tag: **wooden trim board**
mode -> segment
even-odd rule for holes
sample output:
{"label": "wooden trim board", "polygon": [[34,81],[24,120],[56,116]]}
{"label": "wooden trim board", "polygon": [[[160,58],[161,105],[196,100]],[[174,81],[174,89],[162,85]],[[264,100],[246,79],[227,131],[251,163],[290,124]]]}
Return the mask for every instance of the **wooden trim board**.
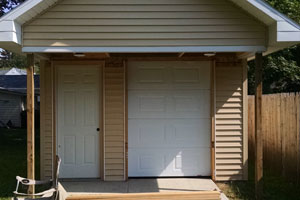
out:
{"label": "wooden trim board", "polygon": [[105,60],[64,60],[58,61],[54,60],[51,62],[55,65],[53,66],[58,65],[71,65],[69,66],[78,65],[101,65],[103,67],[105,62],[103,61]]}
{"label": "wooden trim board", "polygon": [[124,145],[123,159],[124,165],[124,181],[127,180],[128,177],[126,175],[126,161],[127,163],[126,156],[126,131],[127,133],[126,128],[126,106],[127,108],[126,101],[126,88],[127,90],[126,85],[126,64],[124,60],[123,61],[123,93],[124,91],[123,99],[124,103],[123,101],[124,112],[123,121],[124,131],[124,135],[123,139],[125,144]]}
{"label": "wooden trim board", "polygon": [[106,118],[105,114],[106,110],[105,99],[106,98],[105,91],[105,85],[106,87],[105,81],[105,77],[106,69],[105,71],[106,65],[105,61],[103,64],[102,81],[102,113],[103,119],[102,117],[102,122],[103,126],[102,127],[103,149],[102,153],[103,157],[102,156],[103,164],[103,175],[102,179],[105,181],[106,180],[106,176],[105,171],[106,170],[105,163],[105,131],[106,127],[105,126],[105,118]]}
{"label": "wooden trim board", "polygon": [[124,63],[125,79],[125,119],[124,117],[125,121],[125,179],[127,182],[128,178],[128,145],[128,62],[129,61],[125,60],[122,62]]}
{"label": "wooden trim board", "polygon": [[[35,105],[34,96],[35,98],[34,89],[35,89],[34,82],[34,54],[28,54],[27,57],[28,64],[27,65],[27,177],[34,180],[35,178],[35,120],[34,115],[35,109]],[[28,193],[31,194],[35,193],[35,186],[33,185],[28,188]]]}
{"label": "wooden trim board", "polygon": [[215,60],[211,62],[211,86],[210,94],[211,92],[210,100],[211,106],[210,110],[211,114],[211,175],[213,180],[215,181],[216,176],[215,171],[215,158],[216,160],[215,151],[215,112],[216,112],[215,108],[216,104],[216,100],[215,95],[216,95],[215,90],[216,85],[215,82],[215,68],[216,64]]}
{"label": "wooden trim board", "polygon": [[242,59],[243,77],[243,178],[244,180],[248,180],[248,66],[247,61],[245,58],[243,61]]}
{"label": "wooden trim board", "polygon": [[57,145],[56,144],[57,133],[56,128],[56,93],[56,88],[57,84],[56,82],[56,78],[55,73],[56,75],[56,70],[53,63],[51,63],[51,68],[52,92],[52,113],[53,121],[52,125],[53,137],[53,152],[52,163],[53,161],[52,168],[52,177],[55,177],[55,169],[54,169],[57,152],[56,149]]}
{"label": "wooden trim board", "polygon": [[44,161],[43,157],[44,153],[44,149],[42,146],[44,143],[44,138],[45,138],[43,134],[44,132],[45,126],[43,122],[45,121],[45,115],[42,113],[45,113],[45,109],[46,105],[45,100],[45,68],[46,62],[45,60],[41,60],[40,65],[40,114],[40,123],[41,121],[40,130],[40,146],[41,144],[40,153],[40,175],[41,179],[45,179],[45,174],[44,176],[45,171],[44,166]]}
{"label": "wooden trim board", "polygon": [[66,198],[66,200],[120,200],[138,200],[142,199],[161,200],[181,200],[185,199],[194,200],[217,200],[221,199],[219,191],[202,191],[198,192],[179,192],[157,193],[139,193],[129,194],[131,193],[123,194],[89,194],[91,195],[85,194],[77,194],[71,195]]}
{"label": "wooden trim board", "polygon": [[103,104],[104,100],[103,83],[103,82],[104,64],[103,62],[99,71],[99,85],[100,83],[99,92],[99,130],[100,137],[99,135],[99,148],[100,152],[99,154],[100,172],[100,176],[102,180],[104,177],[104,113],[103,109],[104,110]]}

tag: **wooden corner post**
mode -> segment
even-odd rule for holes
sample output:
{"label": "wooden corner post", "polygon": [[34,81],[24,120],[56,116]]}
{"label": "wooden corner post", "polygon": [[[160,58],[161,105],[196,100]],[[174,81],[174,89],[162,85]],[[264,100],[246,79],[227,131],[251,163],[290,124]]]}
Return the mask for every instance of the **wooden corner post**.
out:
{"label": "wooden corner post", "polygon": [[256,198],[258,199],[262,199],[263,197],[263,149],[262,116],[262,63],[263,56],[262,53],[256,53],[255,58],[255,184]]}
{"label": "wooden corner post", "polygon": [[[34,110],[35,112],[34,105],[34,55],[32,54],[28,54],[27,57],[27,64],[28,62],[27,69],[27,178],[31,179],[35,179],[35,144],[34,146],[35,142],[34,121]],[[34,186],[30,186],[27,193],[31,194],[35,192],[35,190]]]}

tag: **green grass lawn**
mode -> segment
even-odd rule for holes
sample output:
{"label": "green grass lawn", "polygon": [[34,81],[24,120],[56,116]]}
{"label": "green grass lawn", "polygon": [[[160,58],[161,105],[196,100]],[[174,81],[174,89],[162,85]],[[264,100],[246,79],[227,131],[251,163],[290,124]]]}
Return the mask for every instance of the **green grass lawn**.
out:
{"label": "green grass lawn", "polygon": [[[16,183],[15,176],[18,175],[26,177],[26,130],[20,129],[11,129],[9,130],[0,128],[0,200],[7,200],[12,197],[12,193],[15,189]],[[300,186],[289,182],[273,175],[265,169],[264,188],[264,199],[273,200],[300,200]],[[237,200],[238,199],[243,199],[247,200],[254,199],[254,183],[253,179],[254,175],[253,164],[249,164],[249,181],[233,182],[217,183],[221,190],[226,194],[229,199]],[[36,146],[36,177],[39,178],[39,135],[37,131]]]}
{"label": "green grass lawn", "polygon": [[[22,129],[4,129],[0,128],[0,200],[6,200],[12,198],[12,193],[15,189],[16,185],[16,178],[15,180],[16,175],[26,177],[26,160],[27,162],[26,153],[26,130]],[[36,173],[37,179],[39,176],[39,147],[37,144],[36,149]],[[37,143],[39,142],[38,136],[36,139]],[[39,135],[37,131],[37,136]]]}

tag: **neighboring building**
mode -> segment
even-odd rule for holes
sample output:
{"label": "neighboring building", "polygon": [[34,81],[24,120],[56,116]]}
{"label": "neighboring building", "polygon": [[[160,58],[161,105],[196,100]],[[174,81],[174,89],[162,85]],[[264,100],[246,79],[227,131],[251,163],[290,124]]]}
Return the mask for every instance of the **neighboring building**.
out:
{"label": "neighboring building", "polygon": [[26,70],[17,68],[12,68],[10,69],[0,70],[0,75],[26,75]]}
{"label": "neighboring building", "polygon": [[[26,110],[26,75],[0,75],[0,127],[5,126],[18,127],[22,127],[22,121],[21,112]],[[39,110],[39,75],[35,75],[35,83],[36,89],[35,87],[36,110]]]}
{"label": "neighboring building", "polygon": [[[10,91],[18,92],[26,94],[26,88],[27,88],[26,84],[27,82],[26,75],[0,75],[0,87]],[[35,75],[35,89],[36,95],[39,95],[40,89],[40,79],[39,75]]]}
{"label": "neighboring building", "polygon": [[[247,60],[256,55],[258,62],[263,55],[300,43],[300,26],[260,0],[68,0],[31,0],[24,3],[0,19],[0,47],[9,49],[16,52],[28,53],[30,71],[35,59],[40,61],[41,85],[41,155],[40,159],[41,178],[50,177],[54,174],[56,153],[62,158],[60,177],[73,179],[88,178],[92,180],[117,181],[126,181],[130,177],[189,177],[210,176],[214,180],[219,181],[248,179],[248,135]],[[82,182],[77,188],[89,184]],[[110,184],[117,188],[119,183]],[[28,73],[28,80],[33,77]],[[33,151],[28,151],[29,158]],[[99,189],[106,188],[100,184]]]}
{"label": "neighboring building", "polygon": [[21,122],[21,112],[25,110],[25,106],[26,94],[19,92],[10,91],[2,88],[0,88],[0,127],[4,127],[8,126],[13,127],[21,127],[22,123]]}

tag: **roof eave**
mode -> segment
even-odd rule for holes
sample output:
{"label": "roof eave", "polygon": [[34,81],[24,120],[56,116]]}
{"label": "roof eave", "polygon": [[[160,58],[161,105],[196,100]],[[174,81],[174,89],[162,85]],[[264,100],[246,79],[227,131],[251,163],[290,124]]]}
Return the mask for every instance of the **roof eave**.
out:
{"label": "roof eave", "polygon": [[0,23],[0,47],[14,52],[19,54],[22,53],[21,47],[22,41],[21,37],[22,39],[21,33],[22,33],[21,29],[21,25],[16,22],[12,20],[1,20]]}
{"label": "roof eave", "polygon": [[300,29],[299,29],[292,24],[291,24],[286,21],[276,21],[270,26],[269,27],[269,36],[268,47],[266,52],[264,52],[264,55],[267,55],[285,48],[296,45],[300,43]]}
{"label": "roof eave", "polygon": [[22,25],[35,17],[30,11],[31,10],[35,11],[38,14],[42,12],[55,4],[59,0],[51,0],[53,1],[45,0],[27,0],[0,18],[0,47],[22,55]]}
{"label": "roof eave", "polygon": [[237,0],[230,0],[234,3],[239,6],[250,14],[254,16],[259,20],[263,22],[268,28],[268,40],[266,43],[267,49],[264,53],[265,56],[269,54],[300,43],[300,25],[294,21],[278,11],[271,6],[265,2],[261,0],[243,0],[245,1]]}

